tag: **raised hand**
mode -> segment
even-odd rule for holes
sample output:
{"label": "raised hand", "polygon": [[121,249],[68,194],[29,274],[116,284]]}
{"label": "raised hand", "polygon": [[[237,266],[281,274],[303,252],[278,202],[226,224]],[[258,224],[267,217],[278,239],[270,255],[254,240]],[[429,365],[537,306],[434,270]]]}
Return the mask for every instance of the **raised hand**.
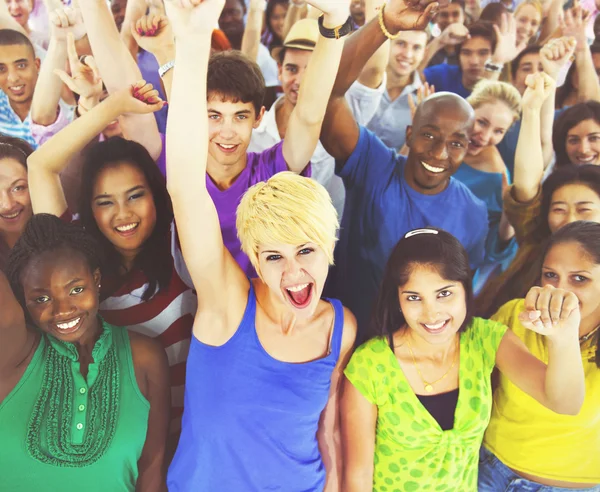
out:
{"label": "raised hand", "polygon": [[131,86],[121,90],[110,96],[111,101],[118,106],[121,114],[146,114],[158,111],[164,107],[167,103],[160,98],[158,91],[154,89],[152,85],[142,80]]}
{"label": "raised hand", "polygon": [[54,72],[72,92],[79,94],[83,99],[98,99],[102,93],[102,82],[93,56],[83,56],[78,59],[73,32],[67,34],[67,51],[71,75],[67,74],[64,70],[55,69]]}
{"label": "raised hand", "polygon": [[570,36],[575,38],[577,42],[576,50],[588,49],[588,45],[586,33],[586,27],[590,17],[591,13],[578,5],[577,5],[572,8],[564,12],[564,16],[559,21],[559,23],[563,36]]}
{"label": "raised hand", "polygon": [[169,21],[166,16],[158,14],[149,14],[141,17],[135,24],[131,26],[131,32],[137,44],[146,51],[155,54],[165,47],[174,43],[174,35]]}
{"label": "raised hand", "polygon": [[540,109],[547,98],[556,88],[556,83],[550,76],[543,72],[528,75],[525,81],[527,88],[522,98],[522,107],[530,109]]}
{"label": "raised hand", "polygon": [[575,50],[577,43],[576,38],[564,36],[560,38],[551,40],[543,46],[540,52],[540,59],[544,72],[546,73],[556,80],[560,71],[571,58]]}
{"label": "raised hand", "polygon": [[169,19],[176,39],[195,39],[212,35],[212,31],[218,23],[218,20],[225,4],[225,0],[166,0],[165,7]]}
{"label": "raised hand", "polygon": [[518,55],[526,46],[526,42],[524,39],[521,43],[517,44],[517,35],[516,22],[512,14],[502,14],[500,24],[499,26],[495,24],[493,26],[497,39],[496,47],[492,58],[492,62],[498,64],[505,64],[510,62],[515,59]]}
{"label": "raised hand", "polygon": [[525,310],[519,314],[519,319],[524,327],[545,336],[554,341],[578,336],[581,317],[579,306],[579,301],[576,295],[570,292],[548,285],[544,287],[532,287],[525,298]]}
{"label": "raised hand", "polygon": [[424,30],[429,24],[436,13],[438,8],[448,5],[448,0],[435,1],[431,0],[391,0],[385,5],[384,16],[384,22],[388,30],[393,34],[399,31],[414,30]]}
{"label": "raised hand", "polygon": [[422,101],[431,95],[435,93],[435,85],[429,85],[426,81],[423,86],[419,87],[417,91],[416,95],[408,95],[408,101],[409,107],[411,114],[411,120],[414,119],[415,114],[418,106]]}
{"label": "raised hand", "polygon": [[79,40],[85,36],[86,30],[80,10],[72,7],[60,7],[49,13],[49,19],[51,30],[51,36],[56,39],[62,41],[66,41],[68,33],[72,33],[75,40]]}
{"label": "raised hand", "polygon": [[446,27],[446,28],[439,37],[439,41],[443,46],[456,45],[460,44],[470,37],[468,28],[463,24],[457,23],[453,23]]}
{"label": "raised hand", "polygon": [[305,0],[308,4],[324,13],[325,17],[324,22],[327,27],[335,27],[344,23],[350,15],[350,0]]}

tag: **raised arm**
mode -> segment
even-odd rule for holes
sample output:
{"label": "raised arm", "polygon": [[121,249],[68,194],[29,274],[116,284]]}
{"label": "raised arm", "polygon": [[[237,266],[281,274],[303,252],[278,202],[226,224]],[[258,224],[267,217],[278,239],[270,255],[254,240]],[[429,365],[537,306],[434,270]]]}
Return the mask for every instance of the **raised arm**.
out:
{"label": "raised arm", "polygon": [[515,157],[513,196],[519,202],[525,203],[531,201],[537,194],[543,177],[544,167],[540,131],[540,111],[544,101],[555,88],[555,84],[551,77],[542,72],[530,75],[526,79],[527,88],[523,96],[522,103],[523,110],[521,127]]}
{"label": "raised arm", "polygon": [[[80,0],[80,7],[88,34],[89,40],[102,78],[107,89],[110,94],[130,86],[142,78],[141,72],[127,47],[121,39],[108,5],[105,0]],[[120,121],[123,133],[127,138],[138,142],[143,145],[154,159],[159,158],[162,146],[154,114],[139,114],[137,115],[125,115]]]}
{"label": "raised arm", "polygon": [[75,42],[85,36],[85,28],[80,12],[69,7],[65,7],[50,13],[49,17],[51,32],[51,36],[47,54],[40,71],[33,97],[31,109],[31,118],[33,122],[44,126],[48,126],[54,123],[58,116],[58,106],[63,88],[63,81],[55,74],[55,70],[63,70],[67,61],[67,36],[72,33],[71,48],[76,54]]}
{"label": "raised arm", "polygon": [[266,4],[266,0],[250,0],[249,10],[247,16],[246,24],[241,44],[241,51],[249,57],[252,61],[256,61],[258,56],[259,46],[261,42],[261,34]]}
{"label": "raised arm", "polygon": [[422,72],[429,64],[432,58],[441,50],[448,46],[455,46],[460,44],[470,37],[468,29],[464,24],[456,23],[452,23],[446,27],[446,28],[437,38],[433,38],[428,44],[425,50],[425,55],[419,67],[419,71]]}
{"label": "raised arm", "polygon": [[[552,40],[545,44],[540,53],[540,58],[544,72],[547,74],[556,82],[561,71],[565,65],[572,57],[577,41],[572,37],[563,37],[561,38]],[[556,89],[555,87],[544,102],[541,111],[541,138],[544,167],[545,169],[550,164],[554,156],[554,151],[552,141],[552,135],[555,109]]]}
{"label": "raised arm", "polygon": [[[175,60],[175,41],[172,29],[168,18],[164,15],[156,13],[142,16],[132,27],[132,35],[139,46],[154,55],[158,63],[161,67]],[[163,74],[161,78],[165,93],[168,101],[170,98],[174,70],[171,68]]]}
{"label": "raised arm", "polygon": [[[517,45],[516,28],[516,22],[512,14],[504,14],[501,15],[500,25],[492,24],[496,35],[496,46],[493,54],[491,58],[491,62],[496,65],[503,66],[515,59],[518,55],[526,46],[526,42],[524,41]],[[483,77],[492,80],[498,80],[502,71],[492,71],[484,70]]]}
{"label": "raised arm", "polygon": [[[206,173],[209,137],[207,102],[207,74],[212,32],[224,5],[224,0],[173,0],[166,3],[167,10],[176,38],[176,61],[167,128],[167,187],[171,196],[177,228],[184,258],[198,295],[198,312],[208,316],[214,312],[212,329],[227,324],[229,317],[235,316],[235,306],[244,305],[250,283],[224,245],[217,212],[206,186]],[[194,333],[198,335],[199,325],[195,322]]]}
{"label": "raised arm", "polygon": [[407,0],[390,0],[376,18],[367,23],[351,36],[345,43],[337,77],[334,84],[323,124],[321,135],[321,140],[327,151],[336,159],[344,161],[351,155],[358,142],[359,134],[359,128],[345,100],[345,94],[349,88],[357,79],[368,61],[388,38],[381,29],[379,25],[380,15],[388,34],[393,35],[402,30],[424,30],[433,16],[438,3],[426,1],[421,4]]}
{"label": "raised arm", "polygon": [[296,22],[307,17],[308,11],[308,7],[305,0],[291,0],[287,11],[284,24],[283,35],[284,40],[291,28]]}
{"label": "raised arm", "polygon": [[[390,42],[386,41],[374,54],[365,65],[358,78],[359,83],[367,87],[375,89],[381,85],[385,71],[389,61],[390,47]],[[376,18],[383,3],[379,0],[365,0],[365,15],[366,23]]]}
{"label": "raised arm", "polygon": [[[301,85],[297,103],[290,117],[282,149],[283,155],[290,170],[299,173],[306,167],[317,146],[327,105],[339,66],[344,44],[344,38],[335,39],[327,38],[320,35]],[[309,0],[309,4],[324,12],[323,19],[323,26],[330,29],[343,24],[349,19],[349,0]]]}
{"label": "raised arm", "polygon": [[[124,113],[150,113],[160,110],[164,104],[158,97],[158,92],[153,90],[152,86],[141,81],[132,87],[128,87],[114,94],[60,131],[28,157],[28,178],[31,200],[34,213],[49,213],[60,217],[68,209],[60,179],[60,174],[78,153],[111,122]],[[137,96],[148,103],[138,99],[132,95],[137,88]]]}

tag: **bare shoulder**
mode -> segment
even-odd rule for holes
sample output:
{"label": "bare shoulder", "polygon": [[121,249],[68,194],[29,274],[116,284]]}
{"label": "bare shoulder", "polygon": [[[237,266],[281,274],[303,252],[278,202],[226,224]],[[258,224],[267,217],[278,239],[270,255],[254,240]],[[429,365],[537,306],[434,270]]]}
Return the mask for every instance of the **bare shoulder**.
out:
{"label": "bare shoulder", "polygon": [[488,161],[489,165],[490,172],[492,172],[504,174],[506,171],[506,166],[504,161],[501,155],[496,146],[492,146],[486,149],[486,157]]}
{"label": "bare shoulder", "polygon": [[129,337],[133,361],[136,371],[140,369],[145,372],[153,372],[162,370],[168,366],[168,360],[164,349],[158,341],[145,335],[128,330]]}

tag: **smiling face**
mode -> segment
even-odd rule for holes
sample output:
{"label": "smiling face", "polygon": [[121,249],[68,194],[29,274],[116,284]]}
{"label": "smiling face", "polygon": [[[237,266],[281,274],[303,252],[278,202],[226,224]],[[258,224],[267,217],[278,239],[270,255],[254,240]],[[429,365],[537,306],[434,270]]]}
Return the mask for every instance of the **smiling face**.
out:
{"label": "smiling face", "polygon": [[357,25],[362,26],[365,22],[365,0],[352,0],[350,4],[350,14]]}
{"label": "smiling face", "polygon": [[313,51],[290,48],[286,48],[284,56],[283,65],[279,65],[279,77],[286,100],[294,106],[297,102],[300,85],[306,70],[309,61]]}
{"label": "smiling face", "polygon": [[5,0],[7,5],[8,11],[11,16],[19,25],[23,27],[27,26],[30,15],[32,8],[29,0]]}
{"label": "smiling face", "polygon": [[246,163],[246,153],[251,137],[253,129],[258,127],[264,112],[264,106],[258,118],[256,117],[254,105],[250,103],[224,101],[220,96],[212,96],[209,93],[208,102],[209,136],[209,156],[220,165],[229,167],[237,164],[242,166],[242,170]]}
{"label": "smiling face", "polygon": [[451,175],[455,173],[466,155],[472,123],[471,115],[458,105],[439,105],[430,100],[427,107],[423,106],[418,110],[412,127],[407,127],[407,145],[410,149],[405,168],[405,179],[412,188],[424,194],[437,194],[445,189]]}
{"label": "smiling face", "polygon": [[100,274],[98,270],[92,272],[85,258],[79,252],[65,248],[57,251],[48,251],[31,260],[23,270],[21,280],[26,306],[33,321],[39,329],[63,341],[73,343],[83,343],[97,336],[100,326],[98,314]]}
{"label": "smiling face", "polygon": [[398,287],[398,292],[400,307],[412,336],[416,336],[432,344],[447,344],[461,328],[466,318],[467,313],[466,294],[464,287],[461,282],[454,281],[443,278],[435,266],[417,264],[412,267],[408,280],[405,284]]}
{"label": "smiling face", "polygon": [[268,287],[272,297],[278,302],[285,304],[299,318],[307,318],[314,314],[321,296],[328,273],[329,267],[328,257],[321,247],[313,243],[308,243],[300,245],[278,244],[264,244],[259,247],[258,256],[260,274],[262,279]]}
{"label": "smiling face", "polygon": [[513,125],[514,116],[511,110],[502,101],[496,101],[492,103],[483,104],[475,109],[475,120],[473,130],[468,148],[468,154],[472,156],[477,155],[487,147],[494,146],[501,142],[509,128]]}
{"label": "smiling face", "polygon": [[410,75],[416,70],[423,59],[427,42],[427,34],[423,31],[400,31],[397,38],[391,42],[388,69],[399,77]]}
{"label": "smiling face", "polygon": [[492,53],[492,43],[486,38],[479,36],[475,36],[465,41],[462,45],[459,57],[459,63],[461,68],[463,85],[467,88],[471,88],[484,76],[484,66],[487,59],[491,57]]}
{"label": "smiling face", "polygon": [[591,164],[600,165],[600,124],[592,119],[582,121],[567,132],[566,143],[566,152],[571,163],[576,165]]}
{"label": "smiling face", "polygon": [[540,54],[538,53],[531,53],[524,55],[519,62],[516,72],[513,76],[513,84],[522,96],[527,88],[525,81],[528,75],[538,73],[543,71]]}
{"label": "smiling face", "polygon": [[244,20],[245,10],[243,6],[245,4],[240,0],[226,0],[223,10],[219,18],[219,27],[231,41],[231,39],[242,35],[244,30]]}
{"label": "smiling face", "polygon": [[20,235],[32,215],[32,209],[28,186],[27,175],[27,171],[23,165],[14,159],[10,158],[0,159],[0,236],[11,236]]}
{"label": "smiling face", "polygon": [[554,245],[548,252],[544,260],[541,278],[541,286],[550,285],[573,292],[578,298],[580,302],[581,318],[584,322],[591,317],[596,325],[600,316],[600,267],[580,244],[576,242],[566,242]]}
{"label": "smiling face", "polygon": [[548,222],[550,230],[553,233],[562,227],[573,222],[583,220],[600,223],[600,197],[590,188],[584,184],[576,183],[570,183],[559,188],[553,193],[549,210]]}
{"label": "smiling face", "polygon": [[288,7],[281,4],[276,4],[274,7],[269,20],[271,31],[282,39],[283,39],[284,35],[284,31],[285,19]]}
{"label": "smiling face", "polygon": [[21,104],[31,102],[37,81],[40,64],[40,60],[35,57],[33,51],[30,46],[24,45],[11,45],[7,46],[0,46],[0,89],[5,92],[11,103]]}
{"label": "smiling face", "polygon": [[541,14],[533,5],[525,5],[518,9],[515,15],[515,19],[517,26],[517,44],[525,42],[526,44],[537,32],[541,23]]}
{"label": "smiling face", "polygon": [[457,3],[452,2],[445,7],[440,9],[436,15],[434,19],[442,33],[450,24],[457,23],[464,24],[464,13],[462,7]]}
{"label": "smiling face", "polygon": [[94,184],[91,205],[94,218],[100,231],[115,247],[120,254],[129,258],[136,255],[153,232],[156,222],[156,209],[151,189],[143,172],[136,166],[127,162],[117,162],[103,168],[98,174]]}

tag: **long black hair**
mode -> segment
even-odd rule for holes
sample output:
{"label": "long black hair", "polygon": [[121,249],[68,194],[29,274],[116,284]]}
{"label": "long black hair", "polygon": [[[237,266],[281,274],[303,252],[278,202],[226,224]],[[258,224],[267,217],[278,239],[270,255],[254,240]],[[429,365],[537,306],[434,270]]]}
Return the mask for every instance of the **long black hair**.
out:
{"label": "long black hair", "polygon": [[553,145],[556,155],[556,167],[572,166],[566,150],[567,135],[569,131],[583,121],[591,119],[600,124],[600,103],[596,101],[589,101],[577,104],[563,111],[555,121],[553,125]]}
{"label": "long black hair", "polygon": [[167,191],[165,179],[152,158],[144,147],[138,143],[118,137],[114,137],[89,147],[86,154],[82,172],[82,184],[79,209],[81,223],[102,247],[107,260],[106,274],[117,276],[122,262],[121,256],[114,246],[101,232],[93,215],[91,199],[98,174],[106,167],[119,162],[126,162],[136,167],[144,174],[153,196],[156,213],[156,224],[151,234],[136,257],[132,268],[141,270],[148,279],[148,286],[142,296],[143,301],[149,300],[158,289],[166,288],[170,281],[172,270],[170,243],[170,229],[173,218],[173,211],[171,201]]}
{"label": "long black hair", "polygon": [[472,319],[473,305],[472,275],[467,252],[458,240],[448,232],[435,228],[427,228],[409,232],[395,246],[386,265],[382,282],[374,306],[366,337],[362,342],[375,337],[385,337],[393,349],[393,334],[405,325],[406,321],[400,309],[398,288],[408,282],[411,273],[416,265],[431,265],[437,269],[440,276],[446,279],[459,282],[463,285],[466,295],[467,315],[459,331],[464,331]]}
{"label": "long black hair", "polygon": [[[587,253],[595,264],[600,265],[600,223],[588,221],[577,221],[566,225],[554,233],[550,239],[544,255],[545,258],[553,246],[561,244],[575,242]],[[596,364],[600,369],[600,337],[596,336],[596,345],[595,360]]]}
{"label": "long black hair", "polygon": [[67,222],[51,214],[36,214],[29,221],[23,232],[10,253],[6,274],[16,298],[27,314],[27,310],[22,285],[22,273],[29,263],[35,258],[46,252],[64,250],[68,250],[81,254],[85,259],[92,273],[98,269],[102,270],[104,262],[101,251],[93,237],[89,234],[79,225]]}

